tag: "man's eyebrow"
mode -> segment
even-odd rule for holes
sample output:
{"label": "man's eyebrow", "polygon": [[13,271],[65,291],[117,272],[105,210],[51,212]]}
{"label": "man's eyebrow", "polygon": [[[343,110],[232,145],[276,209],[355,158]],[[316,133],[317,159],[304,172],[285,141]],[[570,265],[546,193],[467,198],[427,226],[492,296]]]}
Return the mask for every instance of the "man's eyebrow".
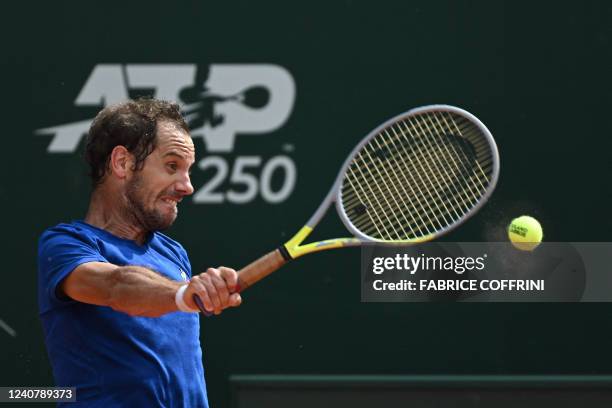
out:
{"label": "man's eyebrow", "polygon": [[177,151],[172,150],[172,151],[167,152],[161,157],[174,156],[178,157],[182,159],[186,159],[186,156]]}

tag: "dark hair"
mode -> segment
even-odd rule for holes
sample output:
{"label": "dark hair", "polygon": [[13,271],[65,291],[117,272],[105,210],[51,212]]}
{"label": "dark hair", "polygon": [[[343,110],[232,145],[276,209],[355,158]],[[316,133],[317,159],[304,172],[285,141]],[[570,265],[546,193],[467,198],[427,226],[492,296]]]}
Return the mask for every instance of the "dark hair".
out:
{"label": "dark hair", "polygon": [[90,167],[90,175],[94,188],[102,182],[109,166],[110,154],[115,147],[120,145],[125,147],[129,152],[135,156],[135,164],[133,170],[141,170],[148,155],[155,149],[157,140],[157,121],[167,121],[172,122],[189,133],[189,128],[181,114],[179,105],[172,102],[148,98],[146,99],[130,100],[118,104],[110,105],[101,110],[92,122],[86,142],[85,153],[85,158]]}

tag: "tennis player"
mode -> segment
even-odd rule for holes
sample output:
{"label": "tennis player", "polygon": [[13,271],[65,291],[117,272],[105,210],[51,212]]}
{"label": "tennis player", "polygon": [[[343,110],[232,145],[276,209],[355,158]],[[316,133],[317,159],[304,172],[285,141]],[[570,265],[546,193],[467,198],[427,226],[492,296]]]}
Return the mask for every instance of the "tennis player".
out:
{"label": "tennis player", "polygon": [[57,386],[76,387],[77,402],[70,406],[105,407],[208,407],[199,337],[199,319],[193,295],[198,294],[208,312],[219,314],[226,308],[241,305],[240,295],[233,292],[237,279],[236,271],[227,267],[212,268],[194,277],[187,254],[179,243],[160,232],[171,226],[177,216],[177,207],[181,200],[193,193],[189,172],[195,160],[194,144],[177,104],[153,99],[142,99],[105,107],[94,119],[87,139],[85,156],[90,167],[93,186],[88,212],[83,220],[60,224],[45,231],[39,240],[39,306],[46,344]]}

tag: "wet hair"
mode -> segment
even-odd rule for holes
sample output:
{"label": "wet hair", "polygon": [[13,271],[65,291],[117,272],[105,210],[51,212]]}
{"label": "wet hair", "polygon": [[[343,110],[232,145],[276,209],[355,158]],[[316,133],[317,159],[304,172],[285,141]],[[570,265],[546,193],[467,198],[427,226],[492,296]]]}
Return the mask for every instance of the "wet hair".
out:
{"label": "wet hair", "polygon": [[90,175],[94,189],[102,182],[109,169],[110,154],[116,146],[124,146],[135,158],[134,170],[141,170],[148,155],[155,149],[157,142],[157,122],[166,121],[174,124],[189,134],[189,128],[181,114],[179,104],[167,101],[147,98],[145,99],[131,100],[106,107],[99,112],[92,122],[87,138],[84,156],[90,168]]}

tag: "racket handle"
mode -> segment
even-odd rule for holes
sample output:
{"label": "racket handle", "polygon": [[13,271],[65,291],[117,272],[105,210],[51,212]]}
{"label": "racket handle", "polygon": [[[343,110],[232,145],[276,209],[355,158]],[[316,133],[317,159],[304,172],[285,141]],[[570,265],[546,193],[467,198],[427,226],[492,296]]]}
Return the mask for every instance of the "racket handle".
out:
{"label": "racket handle", "polygon": [[209,315],[210,317],[213,313],[206,310],[200,298],[197,294],[194,294],[192,298],[194,302],[203,314],[208,317]]}
{"label": "racket handle", "polygon": [[279,248],[274,250],[256,260],[245,267],[238,271],[238,283],[236,288],[236,292],[241,292],[280,268],[287,263],[290,258],[285,257]]}
{"label": "racket handle", "polygon": [[[260,280],[277,270],[285,264],[287,263],[290,258],[286,258],[281,251],[281,249],[276,249],[251,263],[239,271],[238,272],[238,281],[234,293],[240,293]],[[193,298],[194,302],[205,316],[210,316],[213,314],[206,310],[199,296],[194,293]]]}

